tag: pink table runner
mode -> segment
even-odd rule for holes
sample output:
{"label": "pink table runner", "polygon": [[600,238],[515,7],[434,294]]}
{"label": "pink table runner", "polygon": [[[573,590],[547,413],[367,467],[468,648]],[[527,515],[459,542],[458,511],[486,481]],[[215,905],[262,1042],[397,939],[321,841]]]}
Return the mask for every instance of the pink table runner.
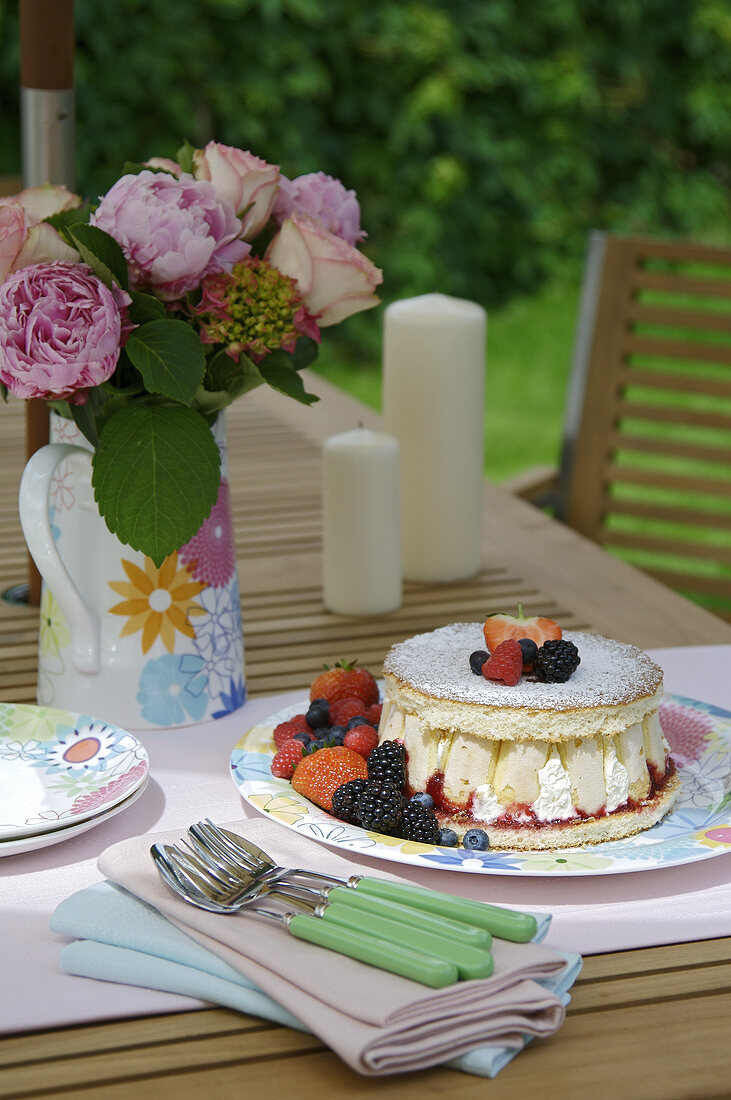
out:
{"label": "pink table runner", "polygon": [[[59,939],[48,930],[49,915],[64,897],[100,879],[95,860],[103,849],[121,839],[160,829],[185,829],[192,822],[206,816],[225,822],[254,815],[242,802],[229,777],[229,754],[241,733],[271,713],[304,697],[302,691],[250,701],[239,713],[199,727],[142,735],[150,754],[153,779],[143,797],[126,812],[91,831],[54,847],[0,860],[0,939],[3,949],[3,996],[0,1000],[0,1033],[196,1008],[201,1002],[168,994],[70,977],[58,970]],[[407,880],[447,892],[554,914],[546,945],[584,954],[731,935],[731,855],[727,854],[699,864],[655,871],[580,879],[521,878],[474,875],[389,864],[389,869]],[[667,690],[731,709],[731,645],[657,650],[651,653],[664,669]],[[367,871],[375,861],[349,853]]]}

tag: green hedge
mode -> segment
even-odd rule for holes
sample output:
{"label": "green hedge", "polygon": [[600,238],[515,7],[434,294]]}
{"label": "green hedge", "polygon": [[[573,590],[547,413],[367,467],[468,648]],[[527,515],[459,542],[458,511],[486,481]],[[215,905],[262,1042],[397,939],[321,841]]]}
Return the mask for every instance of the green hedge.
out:
{"label": "green hedge", "polygon": [[[200,145],[211,137],[252,149],[293,175],[322,168],[358,190],[370,236],[366,250],[385,271],[388,298],[435,288],[494,304],[538,284],[558,252],[578,252],[590,227],[713,237],[728,222],[729,149],[731,145],[731,13],[723,0],[407,0],[77,0],[78,188],[96,194],[107,188],[125,161],[172,153],[183,136]],[[17,3],[0,0],[0,88],[6,107],[0,120],[0,173],[17,172],[19,162],[17,112]]]}

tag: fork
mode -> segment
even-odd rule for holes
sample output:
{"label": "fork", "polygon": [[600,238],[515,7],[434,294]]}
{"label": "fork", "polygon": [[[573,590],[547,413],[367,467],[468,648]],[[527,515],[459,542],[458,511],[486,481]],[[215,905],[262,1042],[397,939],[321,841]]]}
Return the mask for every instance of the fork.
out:
{"label": "fork", "polygon": [[[387,905],[376,902],[375,913],[365,913],[323,897],[319,889],[297,884],[281,884],[270,877],[268,881],[256,876],[242,876],[240,869],[233,876],[226,866],[195,849],[183,846],[176,848],[153,846],[152,854],[162,874],[160,864],[177,875],[177,885],[181,885],[190,896],[211,904],[211,883],[215,884],[214,904],[242,908],[272,894],[281,896],[294,906],[306,906],[315,918],[370,936],[374,935],[392,945],[444,960],[456,966],[459,978],[466,980],[488,977],[493,971],[493,962],[489,951],[465,942],[442,936],[441,932],[406,925],[392,918]],[[169,878],[163,875],[169,886]]]}
{"label": "fork", "polygon": [[[350,957],[370,965],[435,988],[442,988],[458,981],[459,973],[456,963],[419,951],[417,942],[413,939],[414,946],[408,947],[385,941],[366,931],[361,931],[294,910],[281,911],[257,906],[252,909],[253,914],[281,923],[295,937]],[[175,847],[155,845],[150,849],[153,859],[162,879],[174,892],[193,905],[218,914],[234,914],[259,900],[259,894],[253,894],[239,882],[235,889],[225,885],[220,877],[207,870],[202,862],[194,863],[190,870],[191,855]]]}
{"label": "fork", "polygon": [[344,887],[358,895],[378,898],[459,922],[463,927],[468,926],[485,930],[497,937],[515,942],[528,942],[536,935],[538,921],[531,915],[484,903],[461,898],[405,883],[354,875],[345,880],[298,868],[290,869],[279,868],[263,850],[239,835],[215,825],[207,819],[190,827],[189,832],[200,843],[219,854],[243,863],[247,869],[264,873],[284,871],[286,877],[304,876],[323,882],[323,889]]}

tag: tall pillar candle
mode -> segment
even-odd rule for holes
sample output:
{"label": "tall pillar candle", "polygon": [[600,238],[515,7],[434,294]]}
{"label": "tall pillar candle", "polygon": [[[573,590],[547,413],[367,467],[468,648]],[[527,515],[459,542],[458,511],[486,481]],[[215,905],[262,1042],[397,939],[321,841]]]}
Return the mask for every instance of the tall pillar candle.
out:
{"label": "tall pillar candle", "polygon": [[410,580],[424,582],[450,582],[471,577],[481,569],[482,505],[486,340],[487,313],[478,304],[436,293],[395,302],[385,309],[383,363],[384,422],[387,430],[398,439],[401,450],[401,495],[403,575]]}
{"label": "tall pillar candle", "polygon": [[371,615],[388,613],[400,607],[402,599],[399,490],[399,444],[391,435],[360,427],[327,439],[323,447],[323,573],[325,606],[338,614]]}

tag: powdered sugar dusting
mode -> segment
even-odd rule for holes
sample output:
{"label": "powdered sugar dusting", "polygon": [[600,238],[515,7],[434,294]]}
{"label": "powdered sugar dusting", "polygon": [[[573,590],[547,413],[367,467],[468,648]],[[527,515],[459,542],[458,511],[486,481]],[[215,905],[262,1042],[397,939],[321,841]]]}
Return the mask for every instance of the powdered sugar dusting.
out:
{"label": "powdered sugar dusting", "polygon": [[473,651],[486,648],[481,623],[454,623],[431,632],[414,636],[390,648],[384,664],[384,673],[392,675],[412,688],[427,695],[459,702],[496,706],[519,707],[534,710],[557,710],[626,704],[638,698],[652,696],[662,684],[662,669],[645,653],[636,647],[597,635],[578,632],[564,632],[563,637],[575,643],[582,661],[567,683],[546,684],[522,678],[515,687],[490,681],[471,672],[468,658]]}

